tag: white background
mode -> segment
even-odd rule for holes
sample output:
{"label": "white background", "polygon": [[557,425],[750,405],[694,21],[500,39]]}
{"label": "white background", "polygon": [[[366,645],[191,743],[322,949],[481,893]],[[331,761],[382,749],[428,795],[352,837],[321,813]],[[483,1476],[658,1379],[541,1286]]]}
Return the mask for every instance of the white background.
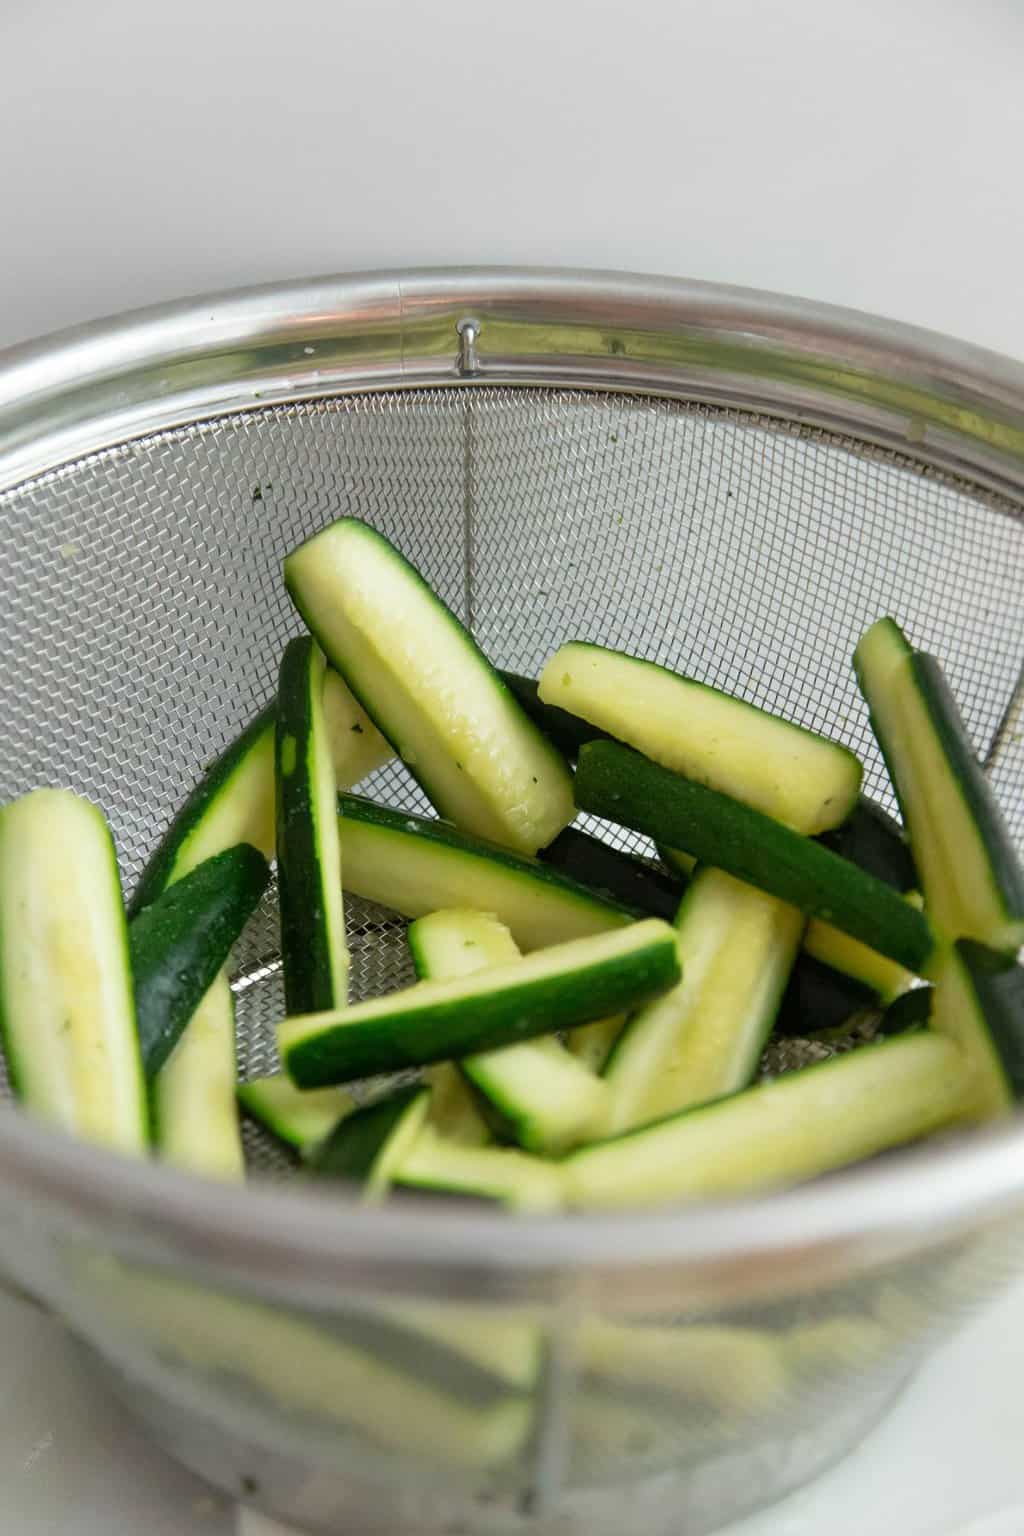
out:
{"label": "white background", "polygon": [[[674,0],[505,0],[332,0],[178,0],[159,6],[132,0],[0,0],[0,347],[86,318],[207,289],[333,270],[451,262],[560,263],[643,270],[731,281],[847,304],[931,326],[1024,358],[1024,212],[1022,208],[1024,5],[1014,0]],[[869,1529],[919,1536],[1024,1500],[1019,1393],[1024,1295],[1017,1296],[951,1348],[847,1466],[743,1533],[750,1536],[840,1536]],[[158,1536],[228,1529],[230,1514],[141,1443],[97,1395],[50,1323],[17,1305],[0,1304],[0,1467],[5,1533],[86,1536],[151,1529]],[[984,1526],[985,1536],[1024,1531],[1021,1509]]]}
{"label": "white background", "polygon": [[1024,355],[1022,170],[1024,7],[1015,0],[665,0],[421,0],[177,0],[160,6],[131,0],[0,0],[0,345],[94,315],[213,287],[341,269],[458,261],[562,263],[647,270],[750,284],[871,309]]}

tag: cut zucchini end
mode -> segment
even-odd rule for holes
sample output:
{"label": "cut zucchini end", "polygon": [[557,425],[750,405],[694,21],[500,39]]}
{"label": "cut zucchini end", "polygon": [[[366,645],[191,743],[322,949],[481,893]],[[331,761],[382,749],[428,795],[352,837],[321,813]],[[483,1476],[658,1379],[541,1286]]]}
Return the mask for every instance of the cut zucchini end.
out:
{"label": "cut zucchini end", "polygon": [[893,669],[912,654],[912,648],[901,628],[893,618],[887,616],[878,620],[867,629],[861,637],[855,649],[853,659],[855,672],[863,690],[869,673],[875,684],[883,684],[890,676]]}
{"label": "cut zucchini end", "polygon": [[572,642],[562,646],[545,665],[538,682],[541,701],[564,707],[668,769],[708,785],[776,819],[801,834],[814,835],[840,825],[856,806],[863,770],[858,758],[844,745],[695,678],[682,675],[654,662],[588,643]]}
{"label": "cut zucchini end", "polygon": [[692,855],[680,849],[676,849],[659,843],[657,849],[660,858],[665,865],[684,881],[688,881],[697,865],[697,859]]}
{"label": "cut zucchini end", "polygon": [[236,1085],[236,1094],[244,1110],[280,1140],[308,1158],[344,1117],[357,1109],[356,1101],[345,1090],[338,1088],[305,1091],[297,1089],[285,1073],[277,1073]]}

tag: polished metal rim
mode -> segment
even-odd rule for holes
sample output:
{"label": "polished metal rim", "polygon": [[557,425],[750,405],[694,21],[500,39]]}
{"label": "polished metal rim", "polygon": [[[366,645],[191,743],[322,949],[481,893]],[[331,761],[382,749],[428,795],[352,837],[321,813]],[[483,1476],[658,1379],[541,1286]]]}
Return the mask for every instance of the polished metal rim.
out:
{"label": "polished metal rim", "polygon": [[[201,419],[292,401],[366,390],[507,384],[616,390],[733,407],[850,435],[1001,494],[1016,514],[1024,503],[1024,367],[991,353],[922,331],[826,306],[714,285],[608,274],[493,269],[373,274],[273,286],[147,310],[0,353],[0,492],[88,453]],[[42,1218],[48,1207],[90,1226],[100,1222],[124,1240],[309,1296],[345,1285],[540,1299],[560,1294],[578,1271],[606,1304],[688,1304],[792,1289],[927,1248],[1018,1208],[1024,1199],[1024,1127],[1016,1123],[905,1153],[802,1189],[727,1206],[608,1215],[520,1218],[402,1205],[370,1210],[318,1192],[256,1185],[243,1194],[72,1142],[17,1115],[0,1116],[0,1178]]]}

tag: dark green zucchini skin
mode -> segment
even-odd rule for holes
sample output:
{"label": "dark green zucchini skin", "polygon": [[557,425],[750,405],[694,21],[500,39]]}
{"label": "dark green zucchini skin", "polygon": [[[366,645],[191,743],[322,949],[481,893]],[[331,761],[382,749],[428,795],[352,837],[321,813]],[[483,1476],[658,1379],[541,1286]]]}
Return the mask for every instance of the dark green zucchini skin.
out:
{"label": "dark green zucchini skin", "polygon": [[[776,1024],[776,1033],[797,1036],[837,1029],[855,1013],[878,1007],[878,1000],[872,988],[806,953],[797,958]],[[900,823],[867,797],[862,795],[850,818],[841,827],[820,835],[816,841],[901,893],[916,889],[917,875],[910,848],[904,840]]]}
{"label": "dark green zucchini skin", "polygon": [[1024,1098],[1024,967],[1005,955],[973,940],[959,939],[954,946],[966,970],[985,1024],[998,1056],[1001,1069],[1013,1098],[1017,1100]]}
{"label": "dark green zucchini skin", "polygon": [[908,1032],[913,1029],[926,1026],[930,1020],[933,1002],[934,989],[929,986],[913,988],[894,1000],[885,1010],[877,1034],[887,1036]]}
{"label": "dark green zucchini skin", "polygon": [[[855,1015],[869,1013],[878,1018],[879,1000],[870,988],[808,955],[798,957],[776,1026],[776,1034],[796,1037],[838,1033]],[[933,990],[930,986],[913,988],[902,994],[886,1007],[874,1032],[879,1037],[889,1037],[927,1025],[931,1012]]]}
{"label": "dark green zucchini skin", "polygon": [[[287,643],[280,665],[275,740],[276,838],[282,962],[287,1013],[305,1013],[343,1006],[347,997],[347,957],[340,903],[342,874],[338,846],[335,778],[331,765],[327,797],[317,769],[318,757],[327,758],[326,732],[319,702],[323,688],[323,663],[311,636],[300,636]],[[338,907],[337,921],[332,921],[331,898]]]}
{"label": "dark green zucchini skin", "polygon": [[917,651],[910,658],[909,667],[921,699],[929,715],[937,743],[969,807],[990,868],[993,887],[997,891],[1007,920],[1024,921],[1024,869],[1000,807],[971,743],[957,703],[940,664],[933,655]]}
{"label": "dark green zucchini skin", "polygon": [[684,892],[683,882],[655,866],[621,851],[576,828],[567,828],[539,855],[542,861],[588,887],[598,895],[639,912],[673,921]]}
{"label": "dark green zucchini skin", "polygon": [[210,985],[228,958],[230,951],[267,886],[270,868],[261,854],[249,844],[240,844],[208,859],[173,884],[129,922],[129,946],[135,995],[137,1020],[144,1073],[150,1081],[157,1075]]}
{"label": "dark green zucchini skin", "polygon": [[861,637],[854,654],[854,668],[914,852],[924,904],[935,931],[947,942],[966,936],[1011,956],[1024,944],[1024,870],[1000,808],[972,744],[958,706],[937,658],[913,648],[893,618],[878,619]]}
{"label": "dark green zucchini skin", "polygon": [[363,1184],[371,1178],[381,1158],[409,1112],[430,1089],[418,1082],[399,1088],[344,1117],[313,1154],[308,1163],[309,1172],[321,1177],[343,1179]]}
{"label": "dark green zucchini skin", "polygon": [[820,918],[919,975],[934,949],[933,935],[925,916],[892,888],[814,840],[796,833],[768,816],[713,789],[669,771],[615,741],[593,741],[581,748],[575,783],[578,806],[685,851]]}
{"label": "dark green zucchini skin", "polygon": [[276,710],[276,700],[266,705],[210,766],[182,804],[143,870],[128,906],[128,915],[131,920],[162,893],[170,880],[183,843],[192,832],[239,765],[266,735],[273,732]]}
{"label": "dark green zucchini skin", "polygon": [[800,954],[797,958],[783,997],[775,1024],[775,1033],[788,1036],[809,1036],[824,1030],[835,1030],[854,1014],[878,1006],[876,994],[867,986],[807,954]]}
{"label": "dark green zucchini skin", "polygon": [[825,846],[898,891],[907,892],[918,888],[918,877],[911,849],[905,839],[900,824],[883,809],[863,794],[847,821],[834,830],[819,835],[818,840]]}
{"label": "dark green zucchini skin", "polygon": [[393,995],[338,1012],[285,1020],[279,1027],[279,1042],[286,1069],[296,1085],[305,1088],[324,1086],[492,1050],[631,1009],[677,984],[681,976],[675,933],[657,918],[621,930],[540,951],[514,966],[503,966],[447,983],[421,983]]}

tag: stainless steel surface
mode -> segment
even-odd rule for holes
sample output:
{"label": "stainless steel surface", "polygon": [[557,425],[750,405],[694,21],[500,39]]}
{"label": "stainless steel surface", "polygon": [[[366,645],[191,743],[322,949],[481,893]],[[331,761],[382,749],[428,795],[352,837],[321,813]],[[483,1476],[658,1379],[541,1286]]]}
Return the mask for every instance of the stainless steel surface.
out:
{"label": "stainless steel surface", "polygon": [[[889,610],[944,659],[1019,839],[1024,831],[1017,690],[1024,632],[1024,370],[975,349],[851,314],[707,285],[575,274],[481,272],[371,276],[284,287],[161,310],[10,353],[0,361],[0,584],[7,618],[0,695],[8,732],[0,795],[55,781],[91,794],[110,816],[128,884],[193,778],[271,693],[282,642],[299,627],[279,581],[280,558],[296,541],[343,511],[364,517],[401,544],[500,664],[531,672],[562,639],[581,634],[675,665],[849,742],[865,757],[869,792],[892,801],[848,663],[858,631]],[[64,1143],[12,1113],[0,1113],[0,1263],[70,1319],[189,1456],[233,1489],[240,1454],[278,1469],[262,1496],[279,1512],[322,1524],[372,1499],[390,1529],[615,1530],[641,1485],[648,1528],[705,1530],[751,1501],[781,1492],[838,1451],[958,1311],[998,1283],[1013,1261],[1024,1198],[1024,1134],[1017,1124],[893,1157],[803,1190],[718,1208],[523,1220],[399,1203],[377,1211],[271,1179],[238,1193]],[[466,1464],[466,1426],[418,1451],[387,1377],[427,1349],[404,1309],[382,1345],[378,1310],[426,1297],[444,1307],[447,1326],[514,1320],[544,1347],[541,1375],[495,1409],[494,1434],[510,1433],[525,1402],[529,1420],[515,1446]],[[279,1000],[272,904],[265,905],[235,957],[244,1070],[269,1067]],[[355,901],[347,912],[357,990],[380,992],[408,975],[401,923]],[[700,1385],[637,1381],[629,1360],[653,1323],[704,1361]],[[419,789],[394,765],[374,775],[367,792],[423,809]],[[367,1432],[368,1368],[393,1417]],[[753,1400],[737,1360],[769,1374],[772,1390]],[[470,1392],[459,1371],[435,1388],[443,1405]],[[253,1139],[253,1162],[269,1175],[284,1167]],[[319,1368],[332,1391],[310,1395]],[[425,1419],[446,1422],[434,1394]]]}

